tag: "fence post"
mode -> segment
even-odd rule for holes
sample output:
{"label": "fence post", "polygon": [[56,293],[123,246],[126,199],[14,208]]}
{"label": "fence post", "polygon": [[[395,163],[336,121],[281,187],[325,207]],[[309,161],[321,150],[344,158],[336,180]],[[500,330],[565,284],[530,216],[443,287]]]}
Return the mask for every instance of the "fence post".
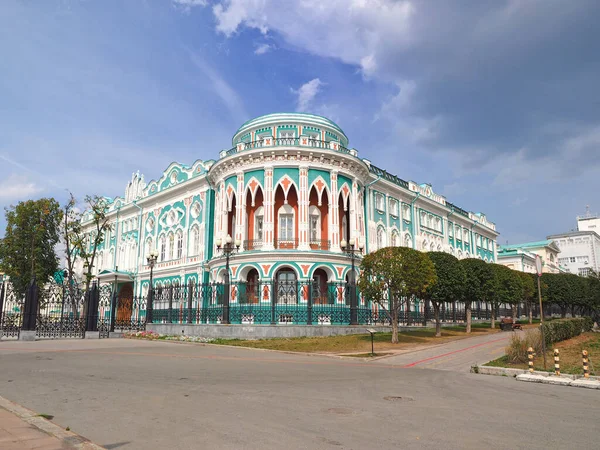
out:
{"label": "fence post", "polygon": [[313,291],[314,286],[317,282],[315,281],[309,281],[307,285],[308,292],[307,299],[307,325],[312,325],[312,305],[313,299],[312,301]]}
{"label": "fence post", "polygon": [[588,352],[587,350],[583,350],[582,353],[583,364],[583,368],[584,378],[588,379],[589,377],[589,365]]}
{"label": "fence post", "polygon": [[6,283],[2,282],[0,288],[0,328],[2,325],[3,307],[4,303],[5,293],[5,284]]}
{"label": "fence post", "polygon": [[555,369],[555,374],[556,376],[560,376],[560,368],[559,355],[559,351],[560,350],[556,349],[554,351],[554,357],[555,365],[554,363]]}
{"label": "fence post", "polygon": [[528,360],[529,372],[532,373],[534,372],[533,361],[533,349],[534,348],[530,347],[528,349]]}
{"label": "fence post", "polygon": [[114,332],[117,312],[117,298],[118,296],[117,289],[115,288],[112,295],[111,304],[110,328],[110,332]]}
{"label": "fence post", "polygon": [[148,294],[146,310],[146,324],[151,323],[149,324],[153,323],[153,305],[154,293],[154,289],[151,284],[149,287]]}
{"label": "fence post", "polygon": [[188,302],[187,309],[188,309],[187,316],[187,321],[188,325],[193,323],[192,317],[192,313],[193,297],[194,286],[191,282],[189,283],[188,284]]}
{"label": "fence post", "polygon": [[276,291],[275,293],[276,285],[276,281],[277,280],[273,279],[271,285],[272,289],[271,290],[271,324],[274,325],[276,324],[275,320],[276,310],[275,312],[276,306]]}
{"label": "fence post", "polygon": [[168,308],[167,321],[169,323],[173,323],[172,321],[172,317],[173,297],[173,288],[172,284],[169,288]]}
{"label": "fence post", "polygon": [[38,289],[35,277],[35,274],[26,293],[23,315],[23,321],[21,330],[29,333],[20,334],[19,339],[26,340],[35,340],[35,332],[37,323],[38,303]]}
{"label": "fence post", "polygon": [[93,332],[98,331],[98,318],[99,296],[99,289],[96,283],[94,281],[91,291],[86,292],[87,300],[87,310],[86,331],[91,331]]}

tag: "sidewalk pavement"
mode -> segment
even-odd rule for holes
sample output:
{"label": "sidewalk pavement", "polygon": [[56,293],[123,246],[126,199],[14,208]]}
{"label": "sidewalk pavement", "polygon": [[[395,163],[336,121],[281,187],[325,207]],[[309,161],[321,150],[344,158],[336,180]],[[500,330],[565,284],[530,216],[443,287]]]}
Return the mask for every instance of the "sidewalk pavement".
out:
{"label": "sidewalk pavement", "polygon": [[91,450],[99,450],[103,448],[90,442],[83,437],[62,428],[32,411],[27,409],[0,396],[0,448],[4,450],[21,450],[26,449],[49,450],[70,450],[74,449]]}

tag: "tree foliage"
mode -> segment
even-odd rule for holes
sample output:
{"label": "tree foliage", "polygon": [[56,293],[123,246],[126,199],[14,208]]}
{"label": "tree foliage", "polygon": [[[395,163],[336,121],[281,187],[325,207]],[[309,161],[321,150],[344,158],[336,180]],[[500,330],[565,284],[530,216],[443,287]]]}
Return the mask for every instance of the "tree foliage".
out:
{"label": "tree foliage", "polygon": [[471,327],[470,312],[473,301],[491,302],[498,287],[496,278],[491,264],[485,262],[479,259],[473,258],[468,258],[459,261],[466,273],[467,279],[464,298],[467,315],[467,332],[471,332]]}
{"label": "tree foliage", "polygon": [[392,324],[392,343],[398,343],[398,318],[400,309],[404,301],[411,302],[418,298],[422,298],[428,287],[436,281],[435,269],[432,262],[424,253],[405,247],[386,247],[365,256],[361,263],[361,275],[358,286],[362,294],[368,299],[376,303],[388,316]]}
{"label": "tree foliage", "polygon": [[21,295],[25,293],[34,273],[38,281],[44,283],[58,270],[59,263],[55,248],[60,236],[60,225],[63,213],[58,202],[52,198],[44,198],[37,200],[28,200],[6,209],[6,228],[4,238],[0,240],[0,267],[9,277],[16,292]]}
{"label": "tree foliage", "polygon": [[464,269],[457,258],[447,253],[441,252],[431,252],[426,254],[433,263],[436,275],[436,281],[428,286],[425,292],[424,299],[429,300],[433,306],[436,325],[436,336],[441,336],[440,312],[440,308],[443,302],[452,302],[461,301],[465,295],[466,278],[466,274]]}
{"label": "tree foliage", "polygon": [[[105,232],[112,229],[107,216],[108,209],[108,205],[104,197],[94,196],[86,196],[85,199],[87,210],[82,213],[77,212],[75,208],[75,200],[72,195],[66,207],[66,211],[68,215],[63,229],[65,244],[67,252],[69,270],[72,271],[77,258],[82,259],[84,271],[83,276],[87,291],[94,277],[94,269],[98,248],[104,241]],[[89,226],[90,222],[92,226],[92,232],[84,232],[83,225],[85,224]]]}

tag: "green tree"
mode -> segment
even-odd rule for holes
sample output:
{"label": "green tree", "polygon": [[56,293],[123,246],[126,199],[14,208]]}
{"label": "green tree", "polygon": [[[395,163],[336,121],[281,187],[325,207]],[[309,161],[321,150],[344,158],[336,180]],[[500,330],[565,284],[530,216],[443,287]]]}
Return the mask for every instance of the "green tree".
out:
{"label": "green tree", "polygon": [[558,305],[561,310],[561,315],[566,313],[569,303],[569,296],[570,286],[568,278],[562,274],[548,273],[543,273],[541,279],[544,286],[542,286],[542,297],[544,305]]}
{"label": "green tree", "polygon": [[[80,257],[83,262],[84,271],[83,276],[86,291],[89,290],[92,281],[94,277],[94,270],[98,248],[104,241],[105,232],[112,229],[107,216],[108,208],[108,203],[104,197],[94,196],[86,196],[85,199],[87,210],[81,213],[77,212],[75,208],[75,200],[72,196],[66,207],[68,216],[65,222],[63,230],[69,274],[69,278],[73,276],[73,269],[76,259]],[[91,224],[92,232],[84,232],[83,225],[87,225]]]}
{"label": "green tree", "polygon": [[535,297],[536,289],[535,285],[536,281],[535,278],[538,275],[522,272],[517,272],[517,273],[521,280],[522,290],[522,300],[527,306],[529,321],[530,325],[533,321],[532,312],[533,305],[535,301]]}
{"label": "green tree", "polygon": [[517,272],[501,264],[490,264],[494,273],[494,277],[496,278],[497,287],[492,296],[492,322],[494,327],[496,324],[494,320],[499,307],[503,303],[507,303],[513,307],[512,315],[514,320],[515,318],[517,306],[521,300],[523,293],[523,286],[520,278]]}
{"label": "green tree", "polygon": [[427,288],[436,281],[435,269],[432,262],[425,254],[415,250],[403,247],[386,247],[365,256],[361,263],[361,275],[358,286],[362,294],[371,301],[377,303],[388,316],[392,325],[392,343],[398,343],[398,319],[400,309],[404,301],[412,302],[417,298],[422,298]]}
{"label": "green tree", "polygon": [[434,310],[434,316],[436,324],[436,337],[441,337],[440,308],[443,302],[454,302],[462,300],[465,292],[466,278],[465,270],[457,258],[447,253],[439,252],[431,252],[426,254],[434,264],[437,281],[429,285],[425,292],[424,298],[432,303]]}
{"label": "green tree", "polygon": [[62,211],[58,202],[52,198],[43,198],[38,200],[28,200],[6,209],[6,228],[4,238],[0,240],[0,269],[8,275],[15,290],[19,295],[24,295],[34,273],[39,283],[44,283],[57,271],[59,263],[55,248],[59,240],[60,223],[62,218]]}
{"label": "green tree", "polygon": [[[477,301],[490,302],[497,285],[491,265],[479,259],[473,258],[467,258],[459,261],[464,270],[466,275],[465,292],[463,298],[467,319],[467,327],[466,332],[471,334],[471,314],[472,302]],[[495,325],[494,317],[492,313],[492,327],[496,326]]]}

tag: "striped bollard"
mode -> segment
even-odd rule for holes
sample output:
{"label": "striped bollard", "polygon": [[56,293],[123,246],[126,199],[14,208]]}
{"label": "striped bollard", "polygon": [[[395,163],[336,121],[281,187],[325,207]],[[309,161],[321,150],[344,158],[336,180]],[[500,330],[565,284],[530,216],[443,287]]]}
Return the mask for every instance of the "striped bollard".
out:
{"label": "striped bollard", "polygon": [[582,352],[583,366],[584,378],[589,378],[589,365],[588,352],[587,350],[583,350]]}
{"label": "striped bollard", "polygon": [[530,347],[528,349],[528,356],[529,372],[532,373],[534,372],[533,361],[533,349],[534,348]]}
{"label": "striped bollard", "polygon": [[554,363],[555,369],[555,374],[556,376],[560,376],[560,370],[559,355],[559,351],[560,350],[556,349],[554,351],[554,357],[555,365]]}

